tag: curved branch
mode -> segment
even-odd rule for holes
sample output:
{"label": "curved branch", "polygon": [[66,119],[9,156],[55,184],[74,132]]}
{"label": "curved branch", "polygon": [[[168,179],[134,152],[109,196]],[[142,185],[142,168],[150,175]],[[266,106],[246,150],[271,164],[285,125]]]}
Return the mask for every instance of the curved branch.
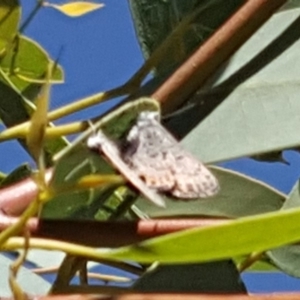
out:
{"label": "curved branch", "polygon": [[198,49],[183,65],[179,68],[156,90],[152,96],[156,99],[161,102],[162,106],[164,112],[169,113],[173,111],[185,102],[189,96],[196,92],[217,69],[227,59],[256,31],[287,1],[285,0],[249,0],[234,14],[202,45]]}

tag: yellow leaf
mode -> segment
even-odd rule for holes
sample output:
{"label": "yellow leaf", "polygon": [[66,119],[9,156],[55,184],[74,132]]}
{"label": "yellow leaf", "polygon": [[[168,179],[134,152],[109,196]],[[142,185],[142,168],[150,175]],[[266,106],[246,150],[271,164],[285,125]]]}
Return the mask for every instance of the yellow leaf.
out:
{"label": "yellow leaf", "polygon": [[101,8],[104,7],[104,4],[88,2],[78,1],[74,2],[61,5],[51,4],[53,3],[44,2],[43,6],[51,7],[58,10],[68,16],[73,17],[78,17],[83,15]]}

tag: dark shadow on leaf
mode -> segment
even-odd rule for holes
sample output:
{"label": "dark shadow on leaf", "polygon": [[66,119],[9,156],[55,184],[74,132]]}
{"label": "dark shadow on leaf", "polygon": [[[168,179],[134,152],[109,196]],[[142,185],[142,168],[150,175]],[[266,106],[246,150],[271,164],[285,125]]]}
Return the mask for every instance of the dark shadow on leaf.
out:
{"label": "dark shadow on leaf", "polygon": [[224,294],[229,293],[247,294],[246,288],[234,263],[230,260],[225,260],[223,261],[203,263],[161,265],[150,271],[145,273],[133,286],[133,290],[140,292],[149,292],[196,293],[220,293]]}
{"label": "dark shadow on leaf", "polygon": [[299,26],[300,28],[300,17],[298,17],[291,25],[260,53],[238,71],[222,83],[208,91],[208,86],[204,90],[200,90],[191,100],[189,104],[182,108],[180,113],[175,113],[174,115],[164,119],[164,125],[171,131],[175,133],[177,137],[181,139],[185,136],[205,118],[219,105],[241,84],[264,68],[290,47],[299,39],[300,35]]}
{"label": "dark shadow on leaf", "polygon": [[[1,18],[0,23],[0,28],[2,24],[6,22],[5,21],[11,16],[11,14],[15,11],[13,10],[19,6],[18,1],[14,0],[8,0],[10,1],[6,1],[4,2],[6,3],[1,5],[3,10],[8,10],[7,11],[7,13]],[[3,6],[5,7],[7,7],[3,9]],[[9,10],[6,9],[9,7]]]}

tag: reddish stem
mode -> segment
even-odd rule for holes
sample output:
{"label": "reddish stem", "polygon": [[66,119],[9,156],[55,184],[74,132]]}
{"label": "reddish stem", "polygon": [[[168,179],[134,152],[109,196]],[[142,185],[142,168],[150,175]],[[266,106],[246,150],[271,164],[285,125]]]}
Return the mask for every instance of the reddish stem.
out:
{"label": "reddish stem", "polygon": [[188,97],[195,93],[216,70],[227,59],[256,31],[274,14],[274,12],[284,4],[287,0],[249,0],[239,9],[202,45],[198,49],[195,53],[158,88],[152,96],[161,102],[164,112],[171,112],[184,103]]}
{"label": "reddish stem", "polygon": [[[228,294],[224,295],[220,294],[215,295],[213,294],[195,294],[190,293],[186,294],[176,294],[166,293],[162,294],[158,293],[149,293],[141,294],[143,293],[136,294],[132,293],[115,295],[103,295],[103,293],[98,296],[94,294],[81,294],[77,293],[79,294],[60,295],[36,296],[32,297],[28,296],[29,299],[42,300],[95,300],[99,299],[104,300],[183,300],[181,299],[190,300],[300,300],[300,293],[288,293],[266,294],[239,295],[237,294]],[[4,300],[12,300],[12,298],[1,298]],[[77,287],[80,289],[83,287]]]}
{"label": "reddish stem", "polygon": [[[0,210],[5,214],[9,216],[17,216],[21,214],[24,210],[36,197],[38,192],[38,188],[34,180],[30,177],[19,182],[7,187],[0,190]],[[46,175],[46,181],[49,182],[53,172],[53,168],[47,170]]]}
{"label": "reddish stem", "polygon": [[[215,226],[228,222],[228,219],[186,219],[150,220],[128,221],[121,222],[109,221],[72,220],[42,219],[32,218],[27,222],[27,227],[33,237],[56,239],[76,243],[97,247],[118,247],[142,241],[149,238],[195,227]],[[0,215],[0,231],[10,226],[18,221],[18,217],[9,217],[4,215]]]}

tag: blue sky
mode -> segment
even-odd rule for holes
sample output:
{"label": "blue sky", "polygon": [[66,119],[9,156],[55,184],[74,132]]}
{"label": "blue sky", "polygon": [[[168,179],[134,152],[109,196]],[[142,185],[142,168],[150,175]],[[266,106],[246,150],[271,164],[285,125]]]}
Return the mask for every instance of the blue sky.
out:
{"label": "blue sky", "polygon": [[[65,73],[65,84],[52,86],[51,109],[100,91],[104,91],[124,83],[144,61],[136,39],[127,1],[112,0],[107,2],[105,7],[80,18],[70,18],[51,8],[42,8],[38,14],[27,28],[24,34],[35,40],[46,49],[52,58],[56,59],[62,49],[59,62],[63,66]],[[0,158],[1,171],[9,172],[21,163],[28,161],[28,155],[16,142],[0,143],[0,150],[2,154]],[[83,113],[71,115],[58,123],[84,118],[90,118],[98,114],[105,109],[109,108],[112,104],[104,104],[87,110]],[[34,8],[35,0],[21,1],[23,8],[23,21]],[[61,1],[52,1],[56,3],[64,3]]]}
{"label": "blue sky", "polygon": [[[40,43],[49,53],[55,60],[63,46],[63,50],[59,61],[65,71],[65,84],[53,86],[51,100],[51,109],[100,91],[104,91],[122,84],[142,65],[143,59],[135,34],[127,1],[111,0],[101,2],[107,5],[102,9],[98,10],[80,18],[69,18],[53,9],[43,8],[26,30],[25,34]],[[279,163],[271,164],[254,162],[247,159],[243,159],[225,164],[225,166],[241,171],[267,182],[284,192],[288,193],[300,174],[300,157],[296,152],[289,151],[285,153],[285,158],[291,165],[286,165]],[[20,164],[29,160],[28,154],[20,148],[16,142],[0,143],[0,159],[1,171],[9,172]],[[288,289],[296,288],[298,281],[283,275],[277,275],[268,278],[264,285],[259,276],[255,278],[247,274],[246,279],[250,284],[261,283],[252,288],[256,291],[269,291],[269,287],[277,286],[277,291],[281,285],[277,282],[288,284]],[[59,123],[83,118],[90,118],[96,115],[116,102],[94,107],[83,113],[72,115]],[[27,16],[34,6],[36,0],[23,0],[23,20]],[[62,1],[51,1],[57,3],[62,3]]]}

